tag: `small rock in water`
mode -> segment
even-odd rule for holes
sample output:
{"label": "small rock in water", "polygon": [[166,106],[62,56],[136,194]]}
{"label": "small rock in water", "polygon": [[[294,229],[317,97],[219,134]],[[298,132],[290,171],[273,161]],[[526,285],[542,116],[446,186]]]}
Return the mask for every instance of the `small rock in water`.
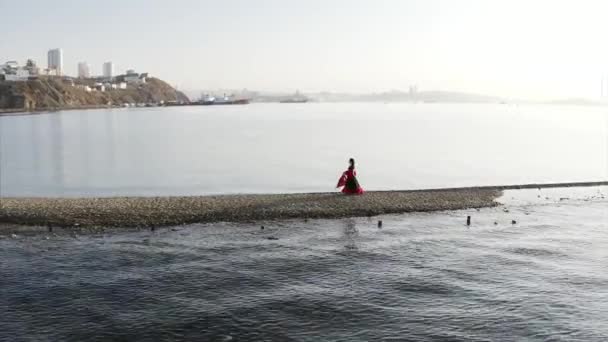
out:
{"label": "small rock in water", "polygon": [[271,236],[266,238],[269,240],[278,240],[278,238],[273,236]]}
{"label": "small rock in water", "polygon": [[503,212],[508,213],[509,211],[509,210],[505,208],[504,207]]}
{"label": "small rock in water", "polygon": [[511,222],[514,226],[517,222],[516,220],[512,220]]}
{"label": "small rock in water", "polygon": [[379,220],[377,224],[378,228],[382,228],[383,224],[382,220]]}
{"label": "small rock in water", "polygon": [[495,220],[494,225],[498,225],[498,221],[497,223]]}
{"label": "small rock in water", "polygon": [[266,229],[265,228],[263,225],[259,228],[262,230]]}

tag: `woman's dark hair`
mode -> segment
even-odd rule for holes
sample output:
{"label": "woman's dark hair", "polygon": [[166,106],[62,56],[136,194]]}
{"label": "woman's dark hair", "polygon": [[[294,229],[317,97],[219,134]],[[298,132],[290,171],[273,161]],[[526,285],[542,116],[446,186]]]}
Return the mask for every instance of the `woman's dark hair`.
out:
{"label": "woman's dark hair", "polygon": [[352,158],[350,158],[349,161],[349,168],[353,168],[354,170],[355,164],[355,160]]}

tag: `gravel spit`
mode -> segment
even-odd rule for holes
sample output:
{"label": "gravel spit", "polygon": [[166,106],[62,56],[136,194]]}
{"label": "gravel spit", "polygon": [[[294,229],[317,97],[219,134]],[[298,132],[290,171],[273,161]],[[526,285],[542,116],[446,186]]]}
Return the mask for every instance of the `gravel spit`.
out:
{"label": "gravel spit", "polygon": [[471,188],[419,191],[372,191],[359,196],[349,196],[338,193],[239,195],[167,197],[68,198],[0,198],[0,224],[52,227],[71,227],[77,229],[89,227],[150,227],[169,226],[193,223],[232,222],[244,222],[300,218],[304,219],[325,218],[360,217],[394,213],[423,212],[488,207],[497,205],[495,199],[503,193],[497,189]]}

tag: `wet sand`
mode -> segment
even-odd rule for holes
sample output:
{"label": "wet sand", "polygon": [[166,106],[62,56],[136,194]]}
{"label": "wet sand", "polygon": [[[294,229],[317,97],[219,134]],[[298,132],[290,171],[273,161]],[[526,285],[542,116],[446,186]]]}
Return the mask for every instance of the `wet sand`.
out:
{"label": "wet sand", "polygon": [[413,191],[387,191],[369,192],[361,196],[348,196],[337,193],[238,195],[176,197],[128,197],[106,198],[2,198],[0,208],[0,224],[69,227],[143,227],[166,226],[194,223],[229,222],[245,222],[284,219],[333,218],[371,216],[392,213],[421,212],[488,207],[498,205],[494,200],[501,195],[501,191],[496,189],[468,189]]}

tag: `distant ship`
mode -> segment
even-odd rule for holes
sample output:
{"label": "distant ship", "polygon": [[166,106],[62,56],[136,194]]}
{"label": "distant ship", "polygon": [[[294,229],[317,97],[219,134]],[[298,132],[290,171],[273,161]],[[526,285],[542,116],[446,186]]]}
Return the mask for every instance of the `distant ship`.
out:
{"label": "distant ship", "polygon": [[280,103],[305,103],[309,101],[309,99],[307,98],[292,98],[288,99],[285,99],[280,101]]}
{"label": "distant ship", "polygon": [[306,96],[302,95],[299,91],[295,91],[297,92],[292,96],[279,101],[281,103],[305,103],[309,101],[309,100]]}
{"label": "distant ship", "polygon": [[232,96],[228,96],[224,95],[223,97],[217,98],[213,96],[206,95],[200,102],[199,100],[199,104],[204,105],[238,105],[249,104],[251,100],[247,99],[236,99]]}

